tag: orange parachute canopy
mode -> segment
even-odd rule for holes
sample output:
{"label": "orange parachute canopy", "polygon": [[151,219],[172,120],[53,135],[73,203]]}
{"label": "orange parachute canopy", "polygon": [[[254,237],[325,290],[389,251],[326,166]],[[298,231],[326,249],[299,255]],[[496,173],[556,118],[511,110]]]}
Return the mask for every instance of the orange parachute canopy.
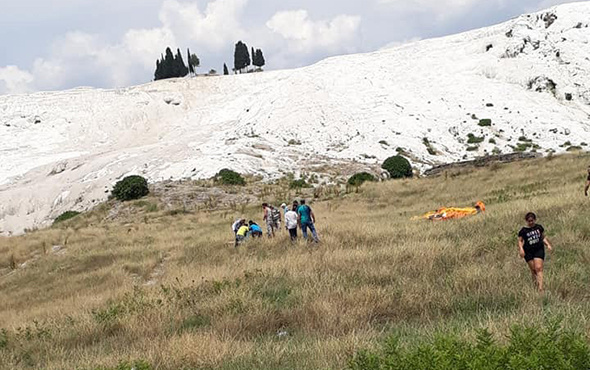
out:
{"label": "orange parachute canopy", "polygon": [[455,207],[444,207],[437,210],[429,212],[421,216],[417,216],[412,219],[416,220],[425,219],[435,221],[442,221],[452,219],[457,219],[462,218],[468,216],[475,215],[481,212],[485,212],[485,204],[479,200],[474,207],[459,208]]}

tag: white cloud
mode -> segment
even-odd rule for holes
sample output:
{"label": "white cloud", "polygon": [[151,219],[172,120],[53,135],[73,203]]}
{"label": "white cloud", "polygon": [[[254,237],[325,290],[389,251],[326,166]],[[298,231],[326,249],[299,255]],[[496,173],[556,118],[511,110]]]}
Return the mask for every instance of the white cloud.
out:
{"label": "white cloud", "polygon": [[200,11],[197,3],[184,3],[174,0],[166,0],[161,9],[159,17],[165,29],[169,30],[184,43],[191,43],[208,50],[218,50],[226,46],[228,42],[234,42],[245,33],[240,24],[240,16],[248,1],[246,0],[218,0],[208,3],[204,12]]}
{"label": "white cloud", "polygon": [[352,51],[357,46],[351,43],[358,35],[361,18],[357,16],[340,15],[330,20],[313,21],[306,10],[297,10],[293,11],[284,11],[278,12],[265,24],[270,30],[288,41],[290,48],[298,51],[311,52],[320,49],[332,52],[337,51]]}
{"label": "white cloud", "polygon": [[154,71],[156,58],[169,46],[174,49],[180,46],[194,45],[200,50],[218,50],[232,44],[244,32],[239,25],[239,16],[248,0],[218,0],[210,2],[202,14],[196,3],[185,3],[175,0],[166,0],[162,5],[159,16],[162,26],[150,29],[131,29],[116,43],[105,43],[100,36],[77,31],[68,33],[53,43],[47,56],[35,59],[31,71],[24,71],[12,66],[0,69],[0,93],[8,93],[57,89],[85,84],[115,87],[128,85],[149,79]]}
{"label": "white cloud", "polygon": [[107,87],[119,87],[147,81],[152,78],[156,59],[169,45],[172,49],[189,47],[200,55],[226,55],[228,64],[231,69],[233,45],[236,41],[242,40],[258,48],[262,48],[273,66],[288,67],[305,63],[311,58],[315,59],[338,53],[357,51],[361,20],[359,16],[339,15],[327,20],[312,20],[308,12],[303,10],[277,12],[266,22],[259,26],[243,26],[242,19],[249,0],[211,0],[201,9],[196,1],[163,0],[158,14],[159,26],[147,29],[130,29],[117,40],[108,42],[103,35],[77,31],[69,32],[52,43],[47,54],[34,60],[29,72],[13,67],[0,68],[0,93],[63,89],[84,85]]}
{"label": "white cloud", "polygon": [[21,70],[16,66],[0,67],[0,94],[11,93],[23,93],[31,91],[32,89],[31,83],[33,82],[34,78],[32,74],[26,71]]}
{"label": "white cloud", "polygon": [[437,21],[443,21],[462,16],[466,13],[474,8],[478,4],[485,4],[496,3],[501,6],[503,6],[506,0],[376,0],[380,4],[390,6],[401,13],[428,13]]}

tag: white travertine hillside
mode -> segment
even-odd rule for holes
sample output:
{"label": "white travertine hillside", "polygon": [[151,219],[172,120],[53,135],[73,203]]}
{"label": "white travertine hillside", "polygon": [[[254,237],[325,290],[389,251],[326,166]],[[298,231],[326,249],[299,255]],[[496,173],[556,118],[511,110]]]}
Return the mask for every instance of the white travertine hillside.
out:
{"label": "white travertine hillside", "polygon": [[[118,179],[127,174],[142,174],[152,181],[187,178],[206,178],[227,167],[243,173],[255,173],[270,178],[307,168],[312,164],[354,160],[374,165],[402,148],[409,153],[418,168],[483,155],[494,151],[511,152],[525,136],[539,152],[561,151],[590,142],[590,2],[561,5],[535,14],[525,15],[499,25],[447,37],[422,41],[372,53],[331,58],[307,68],[242,75],[168,80],[118,90],[82,89],[0,97],[0,234],[20,233],[25,228],[44,226],[65,210],[85,210],[108,196],[107,192]],[[486,138],[481,144],[468,144],[468,134]],[[477,126],[481,118],[492,119],[492,127]]]}

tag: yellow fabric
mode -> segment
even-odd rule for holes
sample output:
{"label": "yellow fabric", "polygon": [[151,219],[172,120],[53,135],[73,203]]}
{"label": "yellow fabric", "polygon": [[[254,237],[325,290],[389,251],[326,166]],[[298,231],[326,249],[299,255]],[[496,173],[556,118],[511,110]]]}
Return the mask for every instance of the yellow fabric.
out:
{"label": "yellow fabric", "polygon": [[247,226],[241,226],[238,231],[237,234],[239,236],[246,236],[249,230],[249,227]]}
{"label": "yellow fabric", "polygon": [[417,216],[413,218],[413,220],[426,219],[435,221],[442,220],[456,219],[478,214],[480,212],[485,212],[485,204],[479,200],[474,207],[459,208],[455,207],[444,207],[437,210],[429,212],[421,216]]}

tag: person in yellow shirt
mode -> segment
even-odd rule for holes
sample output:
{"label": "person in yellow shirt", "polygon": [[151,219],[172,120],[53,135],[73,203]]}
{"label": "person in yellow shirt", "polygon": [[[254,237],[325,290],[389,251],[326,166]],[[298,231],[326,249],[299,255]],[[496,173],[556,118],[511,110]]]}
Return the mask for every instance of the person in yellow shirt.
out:
{"label": "person in yellow shirt", "polygon": [[247,237],[249,232],[249,226],[245,224],[243,224],[238,230],[236,234],[235,247],[238,247],[239,243],[240,244],[245,241]]}

